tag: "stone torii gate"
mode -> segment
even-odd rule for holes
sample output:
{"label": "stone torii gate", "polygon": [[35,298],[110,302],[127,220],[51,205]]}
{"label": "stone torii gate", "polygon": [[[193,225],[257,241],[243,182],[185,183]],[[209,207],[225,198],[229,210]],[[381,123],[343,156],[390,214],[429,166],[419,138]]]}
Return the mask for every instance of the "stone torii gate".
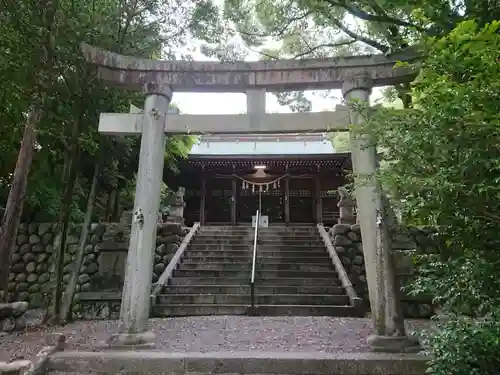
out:
{"label": "stone torii gate", "polygon": [[[413,61],[418,57],[411,53],[387,56],[380,55],[325,59],[221,63],[210,62],[158,61],[124,56],[83,44],[82,49],[87,61],[98,67],[98,76],[109,83],[145,93],[144,113],[114,114],[101,113],[99,128],[100,133],[114,135],[141,134],[140,158],[134,206],[134,216],[128,253],[120,317],[120,327],[112,341],[122,344],[153,343],[155,337],[148,329],[152,269],[165,147],[165,134],[246,133],[283,133],[340,130],[349,130],[349,124],[361,124],[363,116],[347,108],[333,112],[281,114],[265,114],[265,93],[290,90],[341,89],[346,100],[368,101],[373,86],[391,85],[411,81],[417,73],[409,68],[394,68],[397,61]],[[403,319],[400,313],[389,249],[383,238],[387,233],[387,226],[382,217],[383,205],[374,175],[377,167],[375,146],[367,146],[369,139],[351,132],[350,139],[354,175],[358,182],[363,175],[363,182],[356,184],[355,192],[358,208],[374,332],[367,340],[375,351],[404,351],[416,344],[406,336]],[[167,114],[173,91],[190,92],[245,92],[247,96],[247,115],[183,115]]]}

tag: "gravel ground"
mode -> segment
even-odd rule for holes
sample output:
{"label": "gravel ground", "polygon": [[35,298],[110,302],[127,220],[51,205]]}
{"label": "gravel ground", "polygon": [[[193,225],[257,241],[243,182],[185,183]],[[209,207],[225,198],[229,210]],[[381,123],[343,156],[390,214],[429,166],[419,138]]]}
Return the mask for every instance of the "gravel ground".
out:
{"label": "gravel ground", "polygon": [[[363,318],[294,317],[212,316],[214,317],[201,317],[150,319],[150,325],[156,336],[156,350],[175,352],[256,351],[293,352],[357,352],[369,350],[364,340],[371,332],[371,320]],[[87,347],[106,340],[110,332],[114,332],[117,321],[88,321],[72,323],[64,327],[40,328],[20,333],[0,337],[0,361],[9,361],[15,359],[32,359],[45,344],[44,334],[51,332],[65,333],[68,347],[75,349]],[[408,320],[407,325],[410,332],[429,327],[430,322],[422,320]]]}

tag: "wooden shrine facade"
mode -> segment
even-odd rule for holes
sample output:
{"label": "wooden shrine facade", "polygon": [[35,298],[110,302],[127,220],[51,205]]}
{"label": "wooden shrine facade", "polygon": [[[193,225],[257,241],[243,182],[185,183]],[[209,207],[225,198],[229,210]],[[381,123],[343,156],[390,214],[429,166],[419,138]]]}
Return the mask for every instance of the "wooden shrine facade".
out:
{"label": "wooden shrine facade", "polygon": [[338,216],[338,196],[337,189],[348,182],[347,178],[351,170],[351,159],[349,153],[335,154],[303,155],[191,155],[180,164],[180,173],[174,178],[176,185],[185,187],[185,204],[184,215],[187,226],[198,220],[202,225],[217,224],[232,224],[251,223],[252,217],[258,209],[268,217],[270,225],[277,224],[301,223],[308,224],[315,223],[336,224]]}

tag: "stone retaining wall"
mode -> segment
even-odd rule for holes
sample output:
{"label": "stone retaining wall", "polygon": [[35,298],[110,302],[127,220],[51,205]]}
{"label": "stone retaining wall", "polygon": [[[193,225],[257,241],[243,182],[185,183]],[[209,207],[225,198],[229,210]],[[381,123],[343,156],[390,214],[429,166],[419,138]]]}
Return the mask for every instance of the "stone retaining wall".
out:
{"label": "stone retaining wall", "polygon": [[[8,302],[23,301],[28,302],[30,308],[44,307],[55,284],[54,265],[54,254],[60,240],[61,234],[58,225],[50,223],[32,223],[20,225],[15,249],[12,256],[12,264],[8,287]],[[79,292],[121,291],[124,278],[125,263],[130,233],[130,225],[117,223],[106,223],[104,224],[92,224],[88,241],[85,247],[85,255],[78,279],[75,300],[78,302]],[[159,226],[157,235],[153,281],[155,282],[166,266],[179,246],[187,230],[177,223],[166,223]],[[67,242],[67,247],[64,259],[64,271],[63,280],[65,285],[69,280],[76,258],[81,225],[71,227]]]}
{"label": "stone retaining wall", "polygon": [[25,315],[28,309],[28,302],[15,302],[13,303],[0,303],[0,332],[8,332],[24,330],[27,326],[28,322]]}
{"label": "stone retaining wall", "polygon": [[[343,264],[358,295],[366,301],[366,306],[369,308],[367,283],[365,269],[361,238],[361,233],[359,224],[335,224],[330,231],[332,242]],[[429,236],[433,231],[429,229],[409,228],[404,234],[395,235],[393,241],[393,247],[397,268],[397,275],[402,286],[410,276],[413,268],[411,256],[411,251],[416,249],[428,251],[433,246]],[[427,317],[431,316],[433,312],[432,306],[428,303],[417,302],[415,299],[406,296],[402,293],[403,307],[405,316],[414,318]]]}
{"label": "stone retaining wall", "polygon": [[[32,308],[45,306],[49,294],[54,284],[54,266],[55,250],[60,242],[61,232],[57,224],[45,223],[32,223],[28,225],[22,224],[19,229],[16,245],[12,257],[12,264],[8,287],[8,301],[27,301]],[[89,242],[86,246],[85,251],[86,255],[81,270],[77,289],[85,290],[89,288],[89,282],[92,276],[98,271],[97,258],[98,251],[97,246],[101,240],[102,235],[106,229],[104,225],[92,224]],[[67,250],[64,257],[64,272],[63,281],[67,284],[76,256],[81,226],[73,226],[70,230],[67,240]]]}

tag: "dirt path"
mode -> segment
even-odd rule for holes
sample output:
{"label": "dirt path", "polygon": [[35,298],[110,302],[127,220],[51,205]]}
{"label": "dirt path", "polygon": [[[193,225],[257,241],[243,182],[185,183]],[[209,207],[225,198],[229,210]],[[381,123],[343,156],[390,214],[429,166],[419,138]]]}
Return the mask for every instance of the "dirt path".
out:
{"label": "dirt path", "polygon": [[[371,331],[371,319],[355,318],[300,317],[258,317],[236,316],[215,316],[213,317],[199,317],[156,319],[150,319],[150,325],[157,338],[156,350],[172,352],[258,351],[291,352],[359,352],[368,350],[365,340]],[[48,329],[39,329],[0,337],[0,361],[9,361],[15,359],[31,359],[45,344],[44,335],[49,332],[65,333],[69,348],[80,348],[104,341],[117,325],[116,321],[85,321]],[[410,331],[417,331],[430,326],[430,321],[414,320],[406,322]]]}

